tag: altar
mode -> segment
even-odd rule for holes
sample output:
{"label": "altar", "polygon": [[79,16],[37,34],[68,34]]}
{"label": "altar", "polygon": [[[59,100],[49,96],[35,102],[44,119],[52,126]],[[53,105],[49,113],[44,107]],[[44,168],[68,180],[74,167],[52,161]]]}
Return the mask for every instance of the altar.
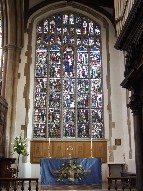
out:
{"label": "altar", "polygon": [[101,163],[101,158],[44,158],[40,159],[40,165],[41,183],[42,185],[46,185],[63,184],[95,184],[100,186],[102,183]]}

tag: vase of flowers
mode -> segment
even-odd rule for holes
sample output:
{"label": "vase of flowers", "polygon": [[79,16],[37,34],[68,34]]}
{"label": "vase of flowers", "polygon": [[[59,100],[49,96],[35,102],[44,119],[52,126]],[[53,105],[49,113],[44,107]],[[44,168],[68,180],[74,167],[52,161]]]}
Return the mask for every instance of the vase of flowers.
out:
{"label": "vase of flowers", "polygon": [[17,162],[18,160],[17,165],[17,176],[18,178],[19,166],[19,161],[20,155],[24,156],[28,156],[29,155],[27,151],[27,139],[24,139],[21,134],[19,136],[15,137],[13,145],[13,150],[12,154],[13,154],[17,153],[18,155]]}

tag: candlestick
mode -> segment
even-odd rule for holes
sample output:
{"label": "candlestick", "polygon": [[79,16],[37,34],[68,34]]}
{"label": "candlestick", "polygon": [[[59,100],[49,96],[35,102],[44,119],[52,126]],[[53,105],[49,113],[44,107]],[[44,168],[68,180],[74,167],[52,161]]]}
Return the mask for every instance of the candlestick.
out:
{"label": "candlestick", "polygon": [[92,148],[92,137],[91,139],[91,150]]}
{"label": "candlestick", "polygon": [[48,158],[51,158],[50,153],[50,136],[49,138],[48,141],[49,139],[48,146]]}
{"label": "candlestick", "polygon": [[91,156],[89,157],[93,158],[92,149],[91,150]]}
{"label": "candlestick", "polygon": [[50,137],[49,139],[49,149],[50,147]]}

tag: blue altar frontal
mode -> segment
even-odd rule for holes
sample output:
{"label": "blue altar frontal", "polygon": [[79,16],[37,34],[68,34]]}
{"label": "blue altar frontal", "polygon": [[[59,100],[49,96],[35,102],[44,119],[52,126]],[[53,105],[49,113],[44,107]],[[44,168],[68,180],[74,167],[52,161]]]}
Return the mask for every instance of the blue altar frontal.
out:
{"label": "blue altar frontal", "polygon": [[101,185],[102,183],[101,163],[101,158],[42,158],[40,161],[40,165],[41,183],[42,185],[46,185],[63,184],[92,184]]}

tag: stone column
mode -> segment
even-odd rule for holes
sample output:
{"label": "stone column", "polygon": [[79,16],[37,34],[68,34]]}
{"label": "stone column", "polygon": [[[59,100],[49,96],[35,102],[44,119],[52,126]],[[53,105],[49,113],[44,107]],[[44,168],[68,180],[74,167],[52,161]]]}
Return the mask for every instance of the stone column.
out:
{"label": "stone column", "polygon": [[16,55],[15,51],[16,49],[15,45],[10,45],[10,43],[7,47],[7,68],[5,82],[5,98],[8,104],[7,121],[6,135],[7,143],[6,147],[7,147],[6,157],[9,157],[10,155],[10,151],[9,147],[11,146],[11,129],[14,127],[12,127],[13,111],[12,113],[14,105],[13,104],[13,99],[16,99],[13,97],[14,93],[14,79],[15,63],[15,59]]}
{"label": "stone column", "polygon": [[142,101],[139,95],[134,93],[133,94],[132,96],[131,96],[129,105],[128,105],[131,109],[133,114],[134,122],[134,129],[135,147],[135,152],[136,170],[136,175],[137,187],[137,191],[143,191],[143,133],[142,112]]}
{"label": "stone column", "polygon": [[24,35],[23,28],[23,0],[17,0],[19,1],[11,0],[5,0],[7,1],[2,1],[2,9],[3,7],[5,17],[4,18],[4,25],[3,32],[4,40],[3,44],[4,56],[4,75],[2,89],[2,95],[6,100],[8,104],[7,120],[6,135],[6,157],[9,157],[11,154],[11,142],[13,142],[14,135],[17,127],[16,126],[15,118],[16,112],[17,89],[18,80],[19,76],[18,72],[20,60],[20,56],[21,50],[23,43],[23,33]]}

